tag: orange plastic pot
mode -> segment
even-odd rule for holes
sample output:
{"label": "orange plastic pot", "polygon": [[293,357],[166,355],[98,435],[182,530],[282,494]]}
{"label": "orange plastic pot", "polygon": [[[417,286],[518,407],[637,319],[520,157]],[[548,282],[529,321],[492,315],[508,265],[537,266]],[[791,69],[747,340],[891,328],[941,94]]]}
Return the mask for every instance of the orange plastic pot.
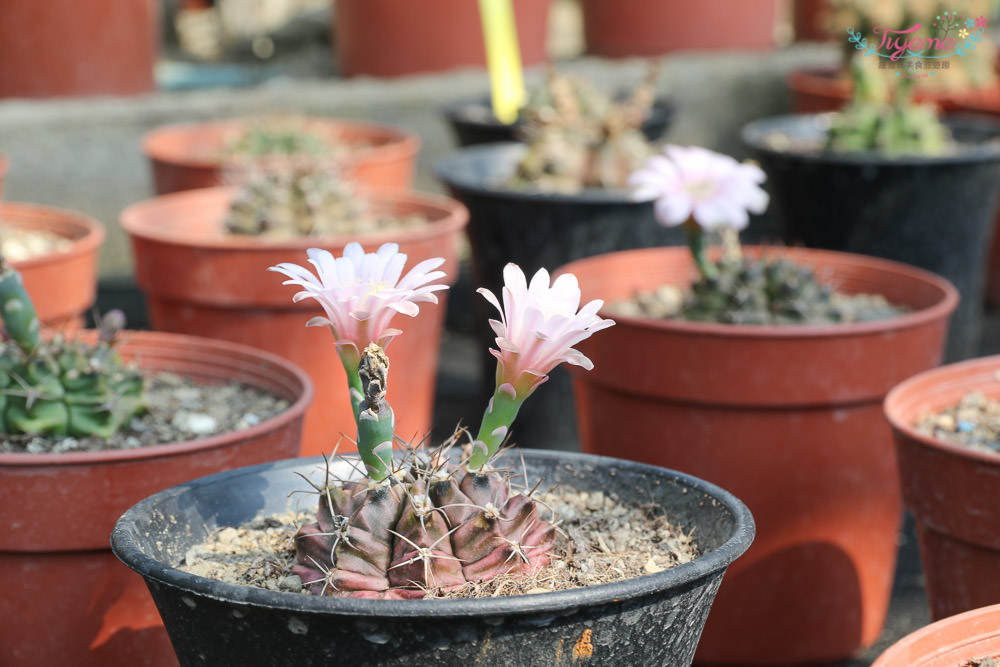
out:
{"label": "orange plastic pot", "polygon": [[1000,454],[977,451],[945,443],[918,432],[913,426],[922,416],[955,405],[969,392],[980,391],[993,398],[1000,398],[1000,356],[993,356],[944,366],[912,377],[893,389],[885,399],[885,413],[895,436],[903,501],[915,517],[922,564],[932,616],[937,619],[991,604],[1000,604],[1000,505],[997,501],[997,482],[1000,478]]}
{"label": "orange plastic pot", "polygon": [[[148,132],[143,139],[143,149],[151,164],[155,193],[166,194],[186,190],[223,185],[227,169],[235,166],[224,158],[226,144],[245,131],[248,125],[246,120],[235,119],[168,125]],[[420,140],[417,135],[404,129],[387,125],[343,120],[310,118],[310,124],[330,140],[351,147],[342,163],[347,178],[369,187],[405,189],[411,187]]]}
{"label": "orange plastic pot", "polygon": [[0,97],[32,98],[97,95],[132,95],[155,90],[154,64],[159,52],[159,23],[160,3],[155,0],[3,0],[0,5]]}
{"label": "orange plastic pot", "polygon": [[1000,604],[978,609],[944,619],[926,626],[904,637],[890,647],[873,663],[872,667],[959,667],[976,658],[1000,656]]}
{"label": "orange plastic pot", "polygon": [[[578,346],[596,365],[590,373],[571,367],[582,450],[671,467],[707,479],[730,490],[749,506],[758,524],[758,537],[740,563],[727,573],[701,639],[697,660],[704,663],[774,665],[841,660],[875,641],[883,627],[893,580],[901,509],[891,435],[882,415],[881,400],[902,379],[939,364],[949,316],[959,298],[950,283],[929,273],[893,262],[832,251],[747,248],[747,254],[777,253],[811,267],[843,291],[878,293],[915,311],[885,321],[812,327],[740,326],[611,316],[618,324]],[[687,248],[677,247],[618,252],[569,263],[559,271],[577,274],[584,299],[619,300],[663,284],[687,285],[696,273]]]}
{"label": "orange plastic pot", "polygon": [[[356,431],[344,373],[330,333],[325,328],[304,326],[310,318],[323,312],[312,298],[293,304],[294,287],[282,285],[283,277],[266,269],[283,261],[307,265],[305,249],[318,246],[339,255],[347,243],[358,240],[369,253],[385,242],[396,242],[409,257],[406,269],[427,258],[445,257],[446,280],[454,282],[458,269],[457,246],[468,217],[466,209],[456,201],[435,195],[389,191],[374,193],[374,206],[386,212],[423,215],[431,221],[426,226],[392,233],[373,234],[362,237],[305,238],[277,241],[226,234],[222,224],[232,192],[227,188],[212,188],[157,197],[128,207],[121,216],[121,225],[131,237],[137,282],[146,296],[153,329],[202,335],[247,344],[278,354],[307,370],[315,386],[315,403],[307,413],[302,455],[330,454],[343,433],[352,438]],[[388,394],[396,415],[398,436],[421,439],[431,431],[438,353],[447,295],[439,293],[439,304],[423,304],[416,319],[398,315],[393,324],[405,332],[386,349],[393,367]],[[344,440],[339,451],[353,451],[353,444]]]}
{"label": "orange plastic pot", "polygon": [[177,665],[173,652],[143,580],[120,564],[109,549],[109,537],[116,520],[126,509],[151,493],[201,476],[249,464],[291,457],[298,452],[304,412],[311,398],[310,382],[301,370],[273,355],[220,341],[152,332],[128,332],[119,350],[149,371],[167,371],[208,383],[240,381],[281,396],[291,404],[287,410],[244,431],[132,450],[57,454],[0,454],[0,613],[0,663],[7,667],[50,665],[98,666],[117,665]]}
{"label": "orange plastic pot", "polygon": [[[478,3],[470,0],[422,0],[418,2],[401,2],[397,0],[337,0],[334,4],[335,19],[332,26],[338,69],[342,76],[366,75],[380,77],[392,77],[427,72],[444,71],[462,67],[486,67],[485,51]],[[514,10],[522,63],[525,67],[547,61],[546,44],[551,0],[513,0]]]}
{"label": "orange plastic pot", "polygon": [[30,204],[0,202],[0,221],[4,225],[24,229],[46,231],[71,240],[71,244],[66,249],[42,256],[10,263],[21,273],[27,291],[32,299],[43,326],[60,329],[73,328],[82,326],[83,316],[94,303],[96,296],[98,249],[105,236],[104,228],[95,220],[87,216],[67,210]]}
{"label": "orange plastic pot", "polygon": [[698,2],[671,0],[581,0],[586,48],[593,55],[615,58],[638,56],[653,56],[670,52],[690,50],[768,50],[774,47],[774,34],[778,3],[774,0],[759,0],[755,2],[733,2],[729,0],[702,0]]}

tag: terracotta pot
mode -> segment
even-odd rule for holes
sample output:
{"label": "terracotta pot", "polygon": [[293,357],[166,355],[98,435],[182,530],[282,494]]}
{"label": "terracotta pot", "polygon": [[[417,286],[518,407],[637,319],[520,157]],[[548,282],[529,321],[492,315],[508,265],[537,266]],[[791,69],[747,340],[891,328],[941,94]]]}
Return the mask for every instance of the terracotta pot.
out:
{"label": "terracotta pot", "polygon": [[[369,75],[379,77],[392,77],[417,73],[449,70],[461,67],[485,67],[486,61],[478,3],[467,0],[423,0],[419,2],[400,2],[396,0],[337,0],[334,4],[335,17],[332,26],[338,69],[342,76]],[[531,66],[547,61],[546,46],[550,0],[513,0],[522,65]]]}
{"label": "terracotta pot", "polygon": [[[893,578],[901,510],[891,438],[880,409],[883,396],[900,380],[940,363],[948,316],[959,300],[955,288],[933,274],[890,261],[828,251],[767,249],[809,266],[847,292],[881,293],[893,302],[912,307],[915,312],[885,321],[810,327],[739,326],[612,316],[618,324],[578,346],[596,365],[592,372],[572,368],[582,450],[672,467],[729,488],[749,506],[759,526],[756,541],[741,561],[728,572],[699,645],[698,662],[770,665],[831,661],[845,658],[875,641],[883,627]],[[663,284],[687,285],[696,273],[687,248],[656,248],[614,253],[573,262],[560,269],[578,275],[584,301],[598,298],[611,302]],[[756,255],[765,249],[748,247],[745,252]]]}
{"label": "terracotta pot", "polygon": [[[457,246],[469,214],[462,205],[450,199],[434,195],[383,191],[374,195],[374,205],[383,211],[404,214],[419,213],[431,221],[426,227],[357,237],[307,238],[277,241],[225,234],[222,223],[232,192],[222,187],[161,196],[130,206],[121,216],[121,225],[131,237],[138,285],[145,292],[153,329],[203,335],[246,344],[278,354],[308,370],[315,388],[315,405],[307,412],[303,455],[329,454],[343,433],[352,438],[356,432],[343,370],[330,333],[322,327],[305,327],[307,320],[323,312],[313,299],[292,303],[296,288],[282,285],[284,277],[266,269],[283,261],[306,265],[306,248],[321,247],[339,255],[349,241],[360,241],[369,252],[385,242],[396,242],[408,256],[407,269],[423,259],[445,257],[446,280],[453,282],[458,273]],[[397,418],[397,435],[408,439],[425,437],[431,430],[438,350],[447,298],[439,292],[439,304],[421,304],[420,314],[412,320],[399,315],[393,324],[407,332],[387,348],[393,368],[388,394]],[[353,451],[353,444],[345,440],[340,451]]]}
{"label": "terracotta pot", "polygon": [[794,36],[795,41],[831,41],[832,37],[826,25],[829,18],[829,0],[792,0],[792,17]]}
{"label": "terracotta pot", "polygon": [[243,431],[189,441],[131,450],[57,454],[0,454],[0,607],[0,663],[8,667],[69,664],[82,667],[113,665],[170,665],[177,664],[158,615],[141,579],[121,566],[109,550],[108,537],[117,519],[127,508],[151,493],[204,475],[245,465],[293,456],[298,452],[303,413],[311,398],[310,383],[302,371],[273,355],[220,341],[151,332],[129,332],[120,349],[126,357],[136,358],[145,370],[172,372],[212,384],[235,380],[281,395],[291,403],[289,410]]}
{"label": "terracotta pot", "polygon": [[945,443],[918,432],[913,426],[920,417],[956,404],[968,392],[979,391],[994,398],[1000,397],[1000,355],[944,366],[910,378],[892,390],[885,400],[885,412],[895,436],[903,500],[915,517],[928,598],[933,618],[937,619],[991,604],[1000,604],[1000,506],[997,502],[995,480],[1000,479],[1000,454],[977,451]]}
{"label": "terracotta pot", "polygon": [[1000,655],[1000,605],[978,609],[944,619],[926,626],[904,637],[894,644],[873,663],[872,667],[959,667],[969,660]]}
{"label": "terracotta pot", "polygon": [[80,327],[83,322],[83,316],[96,301],[98,249],[105,236],[104,228],[95,220],[87,216],[67,210],[30,204],[0,202],[0,220],[5,225],[25,229],[44,230],[72,240],[72,244],[65,250],[34,258],[10,263],[21,273],[26,288],[34,303],[40,320],[44,326],[63,329]]}
{"label": "terracotta pot", "polygon": [[704,0],[695,3],[676,0],[581,0],[586,46],[589,54],[615,58],[638,56],[653,56],[676,51],[714,49],[770,50],[774,45],[774,33],[778,3],[774,0],[735,3],[730,0]]}
{"label": "terracotta pot", "polygon": [[[222,157],[226,144],[247,128],[247,120],[235,119],[169,125],[148,132],[143,139],[143,149],[151,163],[155,193],[166,194],[186,190],[223,185],[226,170],[233,167]],[[368,186],[400,189],[409,188],[412,182],[420,140],[416,134],[397,127],[356,121],[311,118],[330,140],[358,147],[349,153],[343,163],[348,178]]]}
{"label": "terracotta pot", "polygon": [[0,70],[0,97],[45,97],[99,95],[131,95],[155,90],[153,67],[159,51],[158,43],[160,3],[155,0],[49,0],[4,0],[0,5],[0,61],[5,65]]}

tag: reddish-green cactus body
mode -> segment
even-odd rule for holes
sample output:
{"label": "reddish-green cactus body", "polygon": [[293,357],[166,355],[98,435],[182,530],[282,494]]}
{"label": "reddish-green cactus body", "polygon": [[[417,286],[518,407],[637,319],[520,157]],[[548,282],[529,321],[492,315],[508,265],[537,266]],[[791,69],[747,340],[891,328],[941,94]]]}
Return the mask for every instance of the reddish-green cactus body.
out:
{"label": "reddish-green cactus body", "polygon": [[316,522],[302,527],[296,536],[297,564],[292,570],[313,593],[341,596],[397,599],[422,597],[428,589],[453,590],[469,582],[485,581],[501,574],[532,572],[547,564],[555,529],[552,523],[542,520],[531,496],[512,490],[507,474],[496,472],[479,474],[465,473],[452,464],[427,467],[412,453],[402,472],[379,484],[333,481],[320,491],[321,500]]}

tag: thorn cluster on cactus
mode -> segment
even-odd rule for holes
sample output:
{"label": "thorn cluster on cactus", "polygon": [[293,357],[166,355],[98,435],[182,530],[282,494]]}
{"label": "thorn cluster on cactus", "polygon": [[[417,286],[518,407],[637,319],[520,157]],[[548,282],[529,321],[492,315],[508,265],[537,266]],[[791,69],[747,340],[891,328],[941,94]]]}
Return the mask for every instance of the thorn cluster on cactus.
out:
{"label": "thorn cluster on cactus", "polygon": [[0,347],[0,433],[76,437],[94,436],[107,438],[129,423],[132,418],[145,410],[144,377],[138,370],[125,364],[113,348],[117,334],[124,326],[124,315],[119,311],[112,311],[103,316],[96,344],[87,344],[58,334],[43,342],[35,309],[24,287],[20,274],[0,257],[0,315],[6,336]]}
{"label": "thorn cluster on cactus", "polygon": [[293,570],[312,593],[353,597],[416,598],[433,589],[447,591],[504,574],[535,571],[545,565],[556,534],[553,520],[544,520],[526,478],[518,485],[514,473],[492,463],[507,441],[519,407],[555,366],[564,361],[591,369],[592,363],[572,346],[614,322],[596,316],[603,302],[595,301],[580,307],[580,291],[574,275],[561,276],[550,286],[549,274],[542,269],[528,282],[520,268],[510,263],[504,271],[503,305],[490,291],[479,290],[500,312],[500,320],[491,321],[498,338],[496,388],[475,439],[461,429],[443,446],[428,451],[401,443],[403,452],[392,455],[394,415],[387,399],[389,359],[384,348],[399,331],[387,328],[394,314],[417,315],[419,302],[437,301],[433,293],[446,286],[428,284],[442,277],[439,259],[422,261],[401,279],[405,258],[394,244],[385,244],[375,253],[365,254],[359,244],[350,244],[341,259],[319,250],[308,251],[319,276],[289,262],[270,268],[289,277],[285,283],[304,287],[294,299],[316,298],[328,315],[309,322],[327,325],[333,333],[348,378],[357,426],[357,449],[365,470],[353,466],[362,479],[338,479],[328,469],[325,482],[313,486],[320,500],[315,522],[302,526],[296,536],[296,565]]}

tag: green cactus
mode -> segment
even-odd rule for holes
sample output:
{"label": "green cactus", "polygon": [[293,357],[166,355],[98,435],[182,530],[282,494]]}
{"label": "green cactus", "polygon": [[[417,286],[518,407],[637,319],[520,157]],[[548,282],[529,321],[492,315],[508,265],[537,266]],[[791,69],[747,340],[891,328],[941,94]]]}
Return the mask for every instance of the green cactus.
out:
{"label": "green cactus", "polygon": [[369,475],[364,481],[340,480],[328,472],[324,483],[314,487],[320,499],[316,522],[301,526],[296,536],[296,563],[292,570],[313,594],[373,598],[419,598],[432,589],[448,590],[508,573],[532,572],[545,565],[555,537],[555,525],[542,519],[529,490],[515,490],[511,473],[485,468],[479,472],[469,472],[466,460],[456,462],[447,455],[449,445],[430,453],[407,449],[401,458],[392,459],[393,413],[385,400],[388,360],[380,347],[371,343],[363,352],[356,378],[352,378],[353,394],[358,425],[358,449]]}
{"label": "green cactus", "polygon": [[649,74],[626,102],[618,103],[586,82],[550,70],[546,86],[533,95],[522,112],[523,134],[528,146],[511,183],[514,187],[535,189],[543,191],[572,193],[587,188],[625,188],[629,174],[642,164],[652,153],[652,148],[639,129],[654,100],[653,87],[658,69],[651,66]]}
{"label": "green cactus", "polygon": [[685,297],[678,316],[688,320],[753,325],[813,324],[851,322],[897,316],[901,311],[880,296],[847,296],[838,294],[818,281],[813,270],[780,257],[755,259],[743,257],[726,257],[716,263],[714,276],[701,275]]}
{"label": "green cactus", "polygon": [[83,437],[88,436],[109,437],[144,410],[144,378],[139,372],[125,365],[113,348],[115,336],[125,323],[119,310],[104,316],[97,344],[89,345],[57,335],[44,343],[40,338],[40,326],[34,307],[23,286],[20,274],[0,258],[0,314],[8,338],[0,347],[0,433]]}
{"label": "green cactus", "polygon": [[336,147],[324,134],[310,126],[308,119],[297,116],[277,116],[250,123],[247,128],[225,146],[225,152],[228,157],[239,160],[278,156],[326,156],[334,152]]}
{"label": "green cactus", "polygon": [[854,92],[851,103],[835,116],[828,133],[826,149],[837,151],[877,151],[892,155],[908,154],[935,155],[944,152],[950,140],[950,131],[940,120],[936,109],[931,105],[913,103],[911,95],[912,81],[904,78],[900,80],[893,95],[889,94],[885,77],[860,65],[853,66]]}
{"label": "green cactus", "polygon": [[237,175],[238,184],[225,221],[226,230],[233,234],[266,236],[272,238],[290,238],[308,236],[360,235],[388,228],[400,229],[425,223],[424,219],[417,215],[390,216],[378,214],[354,185],[340,177],[332,163],[308,158],[290,158],[284,160],[248,166]]}

